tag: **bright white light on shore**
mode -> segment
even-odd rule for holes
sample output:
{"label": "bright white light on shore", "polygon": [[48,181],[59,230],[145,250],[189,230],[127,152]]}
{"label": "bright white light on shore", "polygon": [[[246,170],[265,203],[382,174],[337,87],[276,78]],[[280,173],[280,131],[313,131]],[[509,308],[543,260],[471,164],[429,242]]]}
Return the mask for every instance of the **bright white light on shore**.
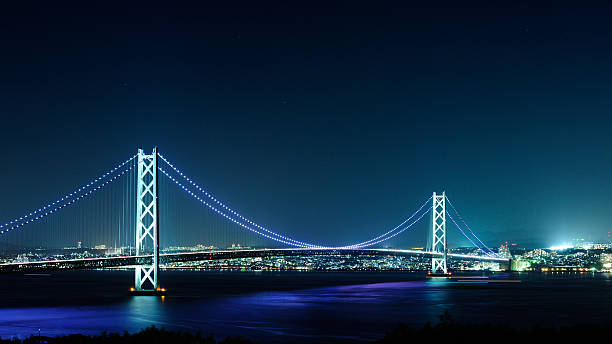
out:
{"label": "bright white light on shore", "polygon": [[564,245],[552,246],[548,248],[551,250],[555,250],[555,251],[559,250],[563,250],[568,249],[573,247],[572,245],[566,244],[562,244]]}

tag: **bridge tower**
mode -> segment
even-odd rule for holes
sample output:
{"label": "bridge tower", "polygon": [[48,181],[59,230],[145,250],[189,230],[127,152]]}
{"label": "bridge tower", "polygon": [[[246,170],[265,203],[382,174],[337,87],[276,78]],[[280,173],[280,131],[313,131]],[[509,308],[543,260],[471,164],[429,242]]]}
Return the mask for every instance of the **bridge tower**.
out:
{"label": "bridge tower", "polygon": [[152,154],[145,154],[142,149],[138,149],[137,160],[137,210],[135,243],[136,249],[136,255],[153,254],[152,264],[148,265],[140,265],[135,268],[135,286],[130,290],[135,294],[160,294],[166,291],[160,287],[158,278],[159,264],[159,227],[158,208],[157,159],[157,148],[154,148]]}
{"label": "bridge tower", "polygon": [[432,265],[431,274],[448,275],[447,262],[447,251],[446,224],[445,191],[440,195],[433,193],[432,222],[432,252],[441,253],[440,257],[435,255],[432,259]]}

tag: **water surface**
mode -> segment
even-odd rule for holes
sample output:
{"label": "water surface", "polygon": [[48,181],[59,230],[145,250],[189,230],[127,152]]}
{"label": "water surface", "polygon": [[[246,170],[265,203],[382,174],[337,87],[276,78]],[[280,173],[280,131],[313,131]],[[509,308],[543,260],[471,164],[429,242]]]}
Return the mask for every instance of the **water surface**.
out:
{"label": "water surface", "polygon": [[[42,335],[135,331],[151,325],[179,330],[194,331],[221,336],[242,335],[261,342],[370,341],[379,338],[400,322],[420,326],[427,321],[435,322],[445,310],[462,322],[493,322],[521,326],[536,324],[546,326],[588,322],[611,321],[609,311],[612,304],[612,277],[607,274],[578,273],[520,274],[492,274],[489,283],[467,282],[469,276],[439,281],[426,280],[423,273],[393,272],[214,272],[172,271],[162,272],[160,280],[170,293],[164,300],[154,297],[131,297],[126,292],[133,282],[133,271],[72,271],[35,275],[16,274],[0,276],[0,336],[4,338],[28,336],[41,330]],[[520,283],[506,282],[520,279]]]}

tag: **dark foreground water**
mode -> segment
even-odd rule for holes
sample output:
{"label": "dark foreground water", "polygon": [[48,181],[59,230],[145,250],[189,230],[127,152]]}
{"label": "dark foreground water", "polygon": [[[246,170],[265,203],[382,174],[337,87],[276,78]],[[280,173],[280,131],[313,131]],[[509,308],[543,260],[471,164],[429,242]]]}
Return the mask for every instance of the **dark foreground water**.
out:
{"label": "dark foreground water", "polygon": [[0,334],[2,338],[25,337],[40,331],[42,335],[135,331],[153,325],[177,330],[196,331],[219,336],[240,335],[262,342],[318,342],[369,341],[379,338],[399,322],[421,326],[427,321],[435,322],[446,309],[457,321],[505,323],[516,326],[529,326],[536,324],[547,326],[612,320],[612,276],[605,274],[579,273],[519,274],[492,274],[487,284],[469,279],[483,274],[465,274],[448,281],[425,280],[423,273],[392,272],[206,272],[174,271],[161,273],[161,282],[171,293],[163,300],[153,297],[129,297],[126,292],[133,282],[133,271],[75,271],[37,275],[0,275]]}

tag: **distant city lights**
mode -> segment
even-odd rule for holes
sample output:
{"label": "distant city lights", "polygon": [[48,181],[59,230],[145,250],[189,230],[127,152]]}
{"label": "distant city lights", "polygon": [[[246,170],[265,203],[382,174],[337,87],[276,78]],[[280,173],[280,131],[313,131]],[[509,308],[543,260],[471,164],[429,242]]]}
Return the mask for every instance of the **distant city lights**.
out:
{"label": "distant city lights", "polygon": [[573,245],[567,244],[561,244],[563,245],[553,246],[549,247],[550,250],[554,250],[556,251],[563,250],[571,248],[573,248]]}

